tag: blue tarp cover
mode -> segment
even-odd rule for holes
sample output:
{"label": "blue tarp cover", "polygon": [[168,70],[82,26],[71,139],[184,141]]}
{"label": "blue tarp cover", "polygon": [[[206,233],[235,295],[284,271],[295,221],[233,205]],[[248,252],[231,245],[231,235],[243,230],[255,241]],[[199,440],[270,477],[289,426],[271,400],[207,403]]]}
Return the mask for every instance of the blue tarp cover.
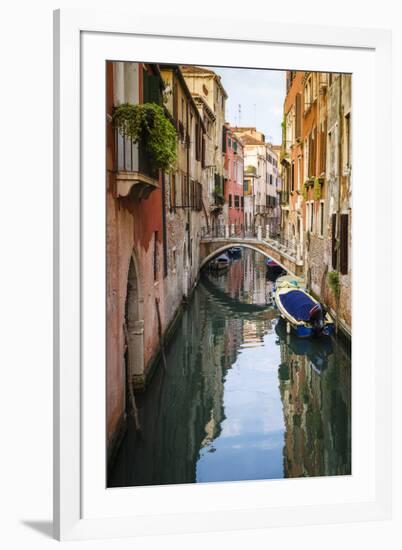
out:
{"label": "blue tarp cover", "polygon": [[289,312],[289,314],[297,320],[302,321],[308,321],[310,318],[309,313],[311,309],[316,303],[308,296],[299,290],[292,290],[292,291],[279,295],[280,300],[285,310]]}

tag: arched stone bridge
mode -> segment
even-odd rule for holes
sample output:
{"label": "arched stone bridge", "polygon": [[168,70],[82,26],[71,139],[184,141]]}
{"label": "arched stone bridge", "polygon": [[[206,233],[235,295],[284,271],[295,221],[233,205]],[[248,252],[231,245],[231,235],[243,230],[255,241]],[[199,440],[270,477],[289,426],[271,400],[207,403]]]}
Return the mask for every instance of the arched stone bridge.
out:
{"label": "arched stone bridge", "polygon": [[256,234],[236,234],[230,236],[228,230],[224,232],[203,231],[202,237],[200,243],[200,269],[216,256],[222,253],[226,250],[232,247],[243,247],[251,249],[261,253],[266,257],[270,258],[283,267],[286,271],[295,276],[303,276],[303,263],[299,246],[295,246],[291,243],[279,238],[272,238],[263,233],[262,228],[257,228]]}

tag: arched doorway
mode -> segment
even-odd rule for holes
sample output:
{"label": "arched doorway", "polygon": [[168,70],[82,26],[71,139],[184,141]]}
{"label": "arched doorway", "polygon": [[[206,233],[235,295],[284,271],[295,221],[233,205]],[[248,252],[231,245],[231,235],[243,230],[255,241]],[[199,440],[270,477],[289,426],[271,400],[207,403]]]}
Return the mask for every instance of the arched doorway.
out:
{"label": "arched doorway", "polygon": [[138,271],[135,260],[134,255],[131,255],[127,279],[127,290],[126,295],[124,324],[125,326],[126,354],[125,358],[127,381],[138,388],[144,386],[144,322],[142,312],[142,302],[141,287],[138,275]]}

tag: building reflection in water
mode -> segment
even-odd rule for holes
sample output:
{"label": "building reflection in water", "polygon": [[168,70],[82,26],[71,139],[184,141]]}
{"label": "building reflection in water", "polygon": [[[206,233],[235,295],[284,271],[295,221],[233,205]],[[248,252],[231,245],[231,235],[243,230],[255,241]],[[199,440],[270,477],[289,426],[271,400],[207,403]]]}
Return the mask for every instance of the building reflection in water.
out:
{"label": "building reflection in water", "polygon": [[292,477],[338,475],[351,474],[351,393],[350,354],[345,343],[328,339],[324,340],[302,340],[286,333],[285,323],[280,319],[276,328],[281,349],[281,364],[278,370],[280,383],[280,389],[286,428],[284,450],[284,477]]}
{"label": "building reflection in water", "polygon": [[108,481],[108,486],[120,486],[181,483],[345,474],[350,473],[350,356],[342,343],[325,340],[298,340],[287,334],[276,310],[266,304],[272,284],[266,277],[264,258],[255,252],[243,250],[242,258],[232,262],[226,273],[204,275],[167,350],[167,371],[159,364],[145,394],[137,398],[143,437],[136,439],[133,428],[129,428]]}

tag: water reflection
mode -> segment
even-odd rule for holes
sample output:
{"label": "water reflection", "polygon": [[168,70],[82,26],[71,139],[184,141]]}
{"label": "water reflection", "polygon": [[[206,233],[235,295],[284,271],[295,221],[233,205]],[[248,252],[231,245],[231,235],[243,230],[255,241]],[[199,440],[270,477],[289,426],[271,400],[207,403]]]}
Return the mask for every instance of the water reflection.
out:
{"label": "water reflection", "polygon": [[198,286],[167,352],[168,371],[158,368],[145,394],[138,402],[143,435],[140,441],[135,439],[134,430],[129,430],[120,451],[108,485],[119,486],[258,479],[345,474],[350,473],[350,354],[342,343],[329,340],[300,340],[288,335],[275,310],[267,304],[272,284],[267,278],[264,257],[243,249],[242,258],[233,261],[225,274],[206,273]]}

